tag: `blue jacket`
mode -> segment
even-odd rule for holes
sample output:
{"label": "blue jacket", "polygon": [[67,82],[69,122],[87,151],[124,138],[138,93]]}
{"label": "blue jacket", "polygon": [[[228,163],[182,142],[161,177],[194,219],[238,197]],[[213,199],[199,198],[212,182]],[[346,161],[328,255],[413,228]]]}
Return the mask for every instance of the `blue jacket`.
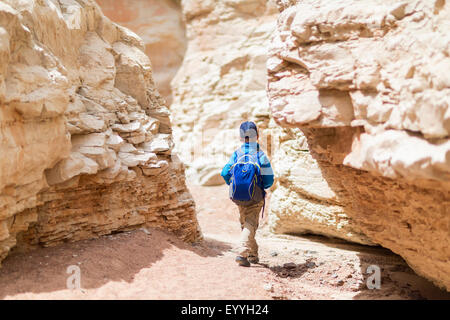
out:
{"label": "blue jacket", "polygon": [[[273,184],[274,180],[274,176],[272,168],[269,160],[262,150],[259,148],[259,144],[255,142],[251,142],[247,143],[243,143],[241,147],[245,153],[255,153],[258,147],[260,154],[259,160],[261,167],[261,173],[263,184],[264,189],[270,188]],[[230,170],[232,165],[236,162],[237,154],[235,150],[232,155],[228,163],[224,167],[221,173],[221,175],[224,179],[229,186],[231,175]]]}

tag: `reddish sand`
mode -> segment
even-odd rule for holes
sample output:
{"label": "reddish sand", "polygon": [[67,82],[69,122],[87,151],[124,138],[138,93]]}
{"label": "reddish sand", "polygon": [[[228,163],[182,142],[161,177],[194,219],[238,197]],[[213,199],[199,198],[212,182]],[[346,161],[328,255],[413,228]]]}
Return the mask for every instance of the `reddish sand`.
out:
{"label": "reddish sand", "polygon": [[[203,242],[193,245],[184,243],[168,232],[152,229],[120,233],[96,239],[66,244],[49,248],[42,248],[26,253],[14,253],[4,260],[0,273],[0,299],[7,299],[422,299],[427,298],[450,299],[450,294],[439,290],[426,280],[414,274],[401,258],[385,249],[362,246],[316,236],[302,237],[269,234],[264,220],[257,236],[260,247],[260,263],[249,268],[240,267],[234,262],[235,250],[239,236],[238,210],[227,198],[226,186],[212,187],[189,186],[197,204],[198,216],[204,236]],[[381,289],[369,290],[366,285],[367,276],[366,271],[369,265],[378,265],[381,269]],[[67,289],[67,268],[71,265],[79,266],[81,273],[81,289]]]}

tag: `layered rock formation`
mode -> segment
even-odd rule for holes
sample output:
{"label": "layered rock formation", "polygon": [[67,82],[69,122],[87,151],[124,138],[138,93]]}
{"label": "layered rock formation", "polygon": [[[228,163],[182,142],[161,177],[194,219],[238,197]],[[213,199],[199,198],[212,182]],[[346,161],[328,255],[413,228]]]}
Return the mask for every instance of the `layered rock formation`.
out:
{"label": "layered rock formation", "polygon": [[349,216],[370,239],[401,255],[416,272],[434,281],[438,285],[450,289],[450,143],[449,139],[450,121],[450,79],[447,71],[450,66],[450,37],[448,33],[450,10],[450,4],[444,0],[422,1],[373,0],[361,2],[352,0],[339,1],[311,0],[297,1],[279,0],[281,13],[267,66],[269,73],[268,91],[272,115],[278,124],[287,127],[300,127],[307,138],[310,150],[328,184]]}
{"label": "layered rock formation", "polygon": [[187,174],[192,181],[204,185],[224,184],[219,172],[232,153],[239,145],[239,124],[246,120],[253,120],[259,125],[261,146],[270,154],[270,135],[268,130],[269,112],[265,88],[267,81],[265,66],[271,34],[275,27],[277,12],[274,2],[265,0],[223,0],[219,1],[199,0],[186,0],[181,2],[187,29],[188,45],[183,64],[172,83],[174,98],[171,108],[176,150],[188,167]]}
{"label": "layered rock formation", "polygon": [[96,0],[105,15],[113,21],[133,31],[144,41],[145,47],[145,52],[150,58],[152,65],[153,77],[159,92],[165,99],[169,105],[172,101],[170,82],[171,82],[182,62],[186,48],[186,40],[184,24],[182,20],[180,1],[176,0]]}
{"label": "layered rock formation", "polygon": [[327,183],[317,162],[311,155],[307,140],[300,129],[276,127],[271,121],[270,125],[273,141],[274,154],[271,160],[277,178],[270,199],[269,218],[268,222],[271,231],[277,233],[298,234],[317,234],[329,237],[334,237],[363,244],[373,245],[372,241],[365,236],[361,229],[346,212],[335,193]]}
{"label": "layered rock formation", "polygon": [[0,2],[0,245],[0,261],[18,241],[20,246],[39,244],[45,245],[94,237],[114,231],[148,225],[166,228],[177,233],[186,240],[195,240],[199,235],[193,201],[185,186],[182,164],[171,155],[172,141],[168,111],[154,84],[150,62],[144,51],[144,43],[134,33],[109,21],[92,0],[20,1],[9,0]]}

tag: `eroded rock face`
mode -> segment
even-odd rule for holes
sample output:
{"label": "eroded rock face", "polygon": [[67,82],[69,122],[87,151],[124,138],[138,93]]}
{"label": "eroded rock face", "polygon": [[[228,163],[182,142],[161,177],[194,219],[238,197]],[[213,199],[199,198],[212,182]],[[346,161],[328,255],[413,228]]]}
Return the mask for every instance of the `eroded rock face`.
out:
{"label": "eroded rock face", "polygon": [[94,237],[114,231],[148,225],[163,227],[175,232],[188,241],[200,236],[192,199],[185,186],[183,165],[170,153],[173,146],[168,111],[154,85],[149,58],[145,54],[143,41],[132,32],[109,21],[93,1],[11,1],[0,3],[0,253],[0,261],[16,243],[16,237],[21,247],[36,244],[45,245]]}
{"label": "eroded rock face", "polygon": [[184,24],[182,18],[180,1],[176,0],[96,0],[105,15],[113,21],[133,31],[144,41],[145,47],[145,52],[150,58],[152,65],[153,76],[159,92],[165,99],[169,106],[172,101],[172,97],[170,83],[180,66],[182,62],[186,48],[186,40]]}
{"label": "eroded rock face", "polygon": [[368,245],[374,245],[372,241],[365,236],[361,229],[346,212],[339,199],[323,176],[318,163],[311,155],[309,146],[306,138],[300,129],[294,128],[284,128],[278,127],[271,121],[270,126],[273,139],[274,155],[272,159],[275,174],[277,178],[271,195],[268,219],[270,230],[276,233],[301,234],[316,234],[337,238]]}
{"label": "eroded rock face", "polygon": [[267,58],[267,50],[278,12],[273,1],[261,0],[223,0],[219,1],[199,0],[187,0],[182,2],[183,13],[187,26],[188,48],[181,68],[172,82],[174,99],[171,109],[177,153],[188,166],[187,175],[193,182],[205,185],[213,185],[225,183],[220,176],[220,171],[232,153],[239,145],[239,126],[243,121],[250,120],[255,121],[259,128],[260,140],[263,149],[270,154],[270,136],[268,128],[269,116],[268,104],[265,90],[267,81],[265,65]]}
{"label": "eroded rock face", "polygon": [[432,280],[438,285],[450,289],[450,211],[450,110],[449,106],[450,82],[447,71],[450,65],[450,38],[448,34],[450,7],[449,1],[353,1],[327,1],[323,0],[289,1],[280,0],[279,5],[282,10],[267,65],[269,76],[268,92],[272,115],[278,124],[287,127],[300,127],[307,138],[310,150],[327,182],[350,217],[373,242],[378,243],[401,255],[416,272]]}

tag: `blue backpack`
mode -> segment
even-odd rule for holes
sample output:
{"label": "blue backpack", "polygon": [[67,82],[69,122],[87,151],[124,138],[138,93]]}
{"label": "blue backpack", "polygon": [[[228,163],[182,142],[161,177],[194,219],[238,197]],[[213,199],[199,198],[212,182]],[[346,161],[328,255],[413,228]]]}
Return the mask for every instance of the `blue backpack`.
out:
{"label": "blue backpack", "polygon": [[249,206],[259,202],[265,198],[265,192],[262,181],[261,170],[261,166],[259,160],[262,151],[258,151],[252,154],[245,153],[240,149],[236,150],[237,159],[231,168],[230,189],[229,188],[230,199],[238,205]]}

